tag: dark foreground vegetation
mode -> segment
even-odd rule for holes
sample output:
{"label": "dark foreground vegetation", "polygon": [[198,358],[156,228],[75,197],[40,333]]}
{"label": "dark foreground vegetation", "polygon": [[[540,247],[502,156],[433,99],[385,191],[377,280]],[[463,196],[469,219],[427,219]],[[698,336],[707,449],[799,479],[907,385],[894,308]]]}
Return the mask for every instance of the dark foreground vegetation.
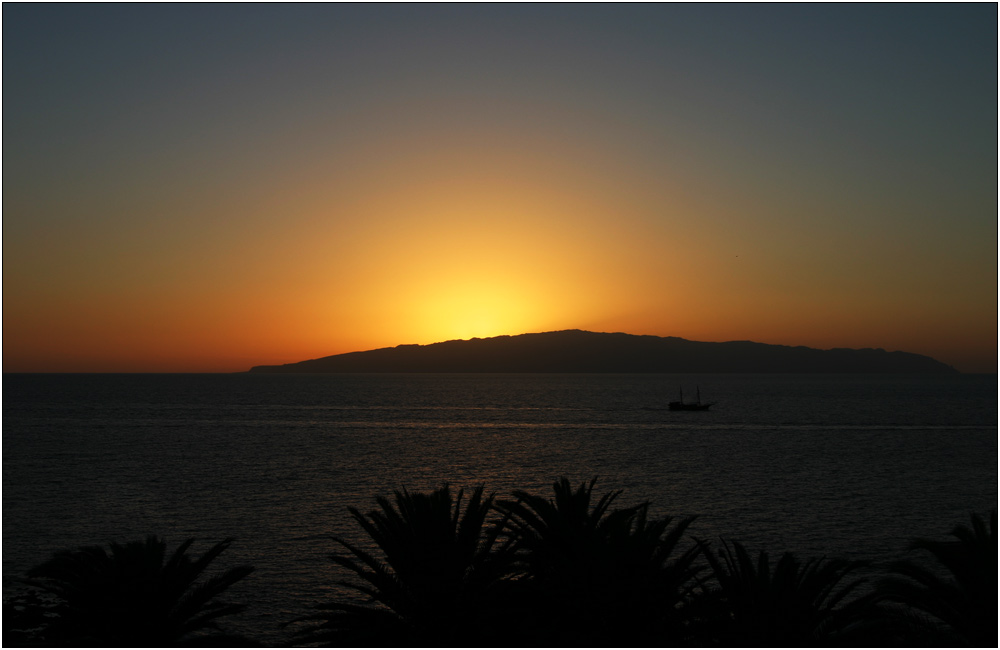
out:
{"label": "dark foreground vegetation", "polygon": [[[703,541],[687,534],[693,518],[649,518],[649,503],[615,508],[619,492],[594,494],[594,480],[575,487],[562,478],[549,498],[516,490],[508,500],[475,489],[468,497],[445,486],[431,493],[395,492],[392,498],[379,497],[374,511],[349,510],[373,543],[363,548],[336,538],[340,551],[330,557],[350,577],[342,583],[357,592],[359,598],[318,604],[314,611],[285,624],[301,645],[482,647],[621,646],[639,647],[942,646],[997,647],[997,563],[996,510],[988,523],[974,514],[969,525],[956,525],[949,541],[916,540],[911,547],[912,556],[893,563],[884,577],[869,583],[861,562],[752,552],[736,541]],[[226,539],[196,558],[189,555],[191,539],[169,554],[163,541],[153,537],[144,541],[64,551],[32,569],[24,580],[25,590],[4,604],[3,646],[249,646],[254,640],[224,633],[222,619],[238,614],[243,607],[220,599],[228,587],[252,573],[252,567],[240,566],[209,575],[207,569],[231,543]]]}

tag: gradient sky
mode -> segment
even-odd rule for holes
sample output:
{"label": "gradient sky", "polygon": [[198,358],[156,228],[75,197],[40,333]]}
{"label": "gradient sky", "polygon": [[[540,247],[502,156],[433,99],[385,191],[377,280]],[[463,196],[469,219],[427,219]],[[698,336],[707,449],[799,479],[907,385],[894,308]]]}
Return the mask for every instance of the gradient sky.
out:
{"label": "gradient sky", "polygon": [[574,328],[820,347],[877,347],[928,354],[967,372],[997,370],[997,4],[697,5],[241,5],[3,4],[3,371],[232,371],[383,346]]}

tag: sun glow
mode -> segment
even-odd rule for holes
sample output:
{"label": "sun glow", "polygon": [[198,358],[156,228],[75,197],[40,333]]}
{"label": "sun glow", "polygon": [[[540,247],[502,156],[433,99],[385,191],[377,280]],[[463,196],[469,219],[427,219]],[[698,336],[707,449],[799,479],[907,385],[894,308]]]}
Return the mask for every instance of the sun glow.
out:
{"label": "sun glow", "polygon": [[540,313],[538,299],[513,281],[470,278],[450,283],[430,290],[410,306],[414,319],[414,330],[420,332],[424,338],[436,340],[482,338],[531,330],[539,320]]}
{"label": "sun glow", "polygon": [[[464,166],[415,165],[402,176],[421,180],[386,191],[366,186],[363,198],[352,204],[351,212],[363,226],[351,232],[352,247],[313,277],[337,278],[328,289],[330,310],[326,319],[334,326],[349,320],[368,323],[369,345],[388,345],[509,335],[579,326],[581,316],[599,310],[619,289],[612,288],[613,269],[618,267],[605,245],[622,234],[602,222],[608,200],[590,184],[571,192],[578,184],[551,178],[546,185],[524,170],[530,163],[513,154],[485,161],[469,156]],[[338,203],[315,206],[315,214],[339,215],[345,211]],[[343,241],[343,234],[334,224],[327,236],[330,241]],[[318,215],[315,223],[337,223]],[[573,167],[565,162],[552,166],[562,170]]]}
{"label": "sun glow", "polygon": [[[745,66],[727,68],[717,56],[700,60],[696,34],[680,19],[676,38],[638,38],[650,16],[625,8],[604,32],[605,11],[564,24],[506,12],[429,11],[418,21],[386,22],[380,12],[330,7],[328,18],[352,37],[311,39],[285,20],[257,22],[245,52],[202,40],[204,20],[243,25],[212,10],[189,21],[160,21],[171,41],[193,39],[194,57],[159,57],[159,36],[144,44],[125,37],[116,20],[90,23],[103,35],[79,42],[62,38],[63,10],[35,9],[17,9],[12,87],[4,247],[5,371],[230,371],[389,346],[572,329],[828,347],[880,347],[925,353],[970,370],[996,371],[996,158],[980,136],[994,127],[994,103],[978,91],[996,78],[986,56],[996,37],[988,31],[947,51],[955,65],[925,67],[923,40],[899,43],[914,55],[889,93],[872,96],[890,69],[832,47],[815,51],[817,69],[838,73],[788,104],[781,93],[801,86],[797,67],[775,66],[771,47],[753,53],[760,68],[774,71],[767,84],[746,83]],[[846,80],[861,93],[832,110],[828,90]],[[123,61],[155,63],[149,74],[122,77],[111,55]],[[791,45],[796,32],[768,19],[760,24]],[[834,111],[853,136],[819,119]],[[963,7],[947,18],[964,29],[970,22]],[[671,7],[651,29],[672,29]],[[963,70],[974,83],[956,84],[950,70]],[[73,96],[79,111],[62,110],[61,96]],[[868,143],[860,165],[854,140]],[[691,26],[717,29],[705,15]],[[744,98],[762,110],[740,110]]]}

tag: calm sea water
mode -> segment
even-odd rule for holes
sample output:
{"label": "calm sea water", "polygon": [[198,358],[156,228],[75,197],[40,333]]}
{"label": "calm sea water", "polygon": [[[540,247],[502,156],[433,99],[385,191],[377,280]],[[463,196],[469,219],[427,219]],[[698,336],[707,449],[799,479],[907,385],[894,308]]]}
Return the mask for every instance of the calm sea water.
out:
{"label": "calm sea water", "polygon": [[[232,596],[251,604],[239,627],[269,643],[288,642],[278,624],[308,612],[311,603],[335,593],[339,574],[326,558],[334,549],[331,534],[356,539],[358,533],[345,508],[370,509],[376,496],[398,488],[429,491],[446,482],[459,489],[480,485],[503,496],[519,488],[550,494],[552,481],[566,475],[576,484],[598,475],[598,492],[622,488],[621,506],[650,499],[657,515],[699,515],[689,533],[708,540],[723,536],[774,552],[794,551],[804,556],[836,555],[882,561],[900,556],[912,536],[944,537],[972,511],[985,512],[997,506],[997,379],[995,375],[911,376],[767,375],[3,375],[3,571],[5,595],[13,578],[57,549],[161,535],[173,546],[188,537],[197,537],[195,552],[227,536],[237,540],[219,563],[251,562],[258,570]],[[703,400],[717,402],[710,412],[672,412],[665,408],[683,384],[690,399],[699,385]]]}

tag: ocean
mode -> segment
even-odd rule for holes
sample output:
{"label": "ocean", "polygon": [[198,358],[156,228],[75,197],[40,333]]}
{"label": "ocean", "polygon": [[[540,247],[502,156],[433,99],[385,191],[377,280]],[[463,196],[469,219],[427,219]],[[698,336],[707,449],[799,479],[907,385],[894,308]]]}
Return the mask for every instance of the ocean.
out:
{"label": "ocean", "polygon": [[[552,482],[565,475],[576,485],[598,476],[597,493],[622,489],[617,506],[650,501],[655,515],[698,515],[688,534],[705,540],[734,539],[751,549],[883,562],[903,556],[912,537],[946,538],[955,525],[997,507],[997,375],[529,375],[429,374],[395,375],[141,374],[137,375],[3,375],[3,577],[5,597],[15,588],[14,579],[58,549],[161,535],[171,548],[194,536],[194,554],[229,536],[237,541],[217,561],[218,567],[251,562],[257,571],[230,591],[230,598],[250,605],[230,626],[273,646],[290,642],[280,624],[310,611],[311,604],[343,593],[335,582],[345,577],[327,557],[337,549],[331,536],[364,541],[346,508],[372,509],[375,497],[396,490],[429,491],[445,483],[468,491],[481,484],[502,498],[519,488],[550,496]],[[679,412],[666,409],[682,387],[686,398],[715,402],[707,412]]]}

